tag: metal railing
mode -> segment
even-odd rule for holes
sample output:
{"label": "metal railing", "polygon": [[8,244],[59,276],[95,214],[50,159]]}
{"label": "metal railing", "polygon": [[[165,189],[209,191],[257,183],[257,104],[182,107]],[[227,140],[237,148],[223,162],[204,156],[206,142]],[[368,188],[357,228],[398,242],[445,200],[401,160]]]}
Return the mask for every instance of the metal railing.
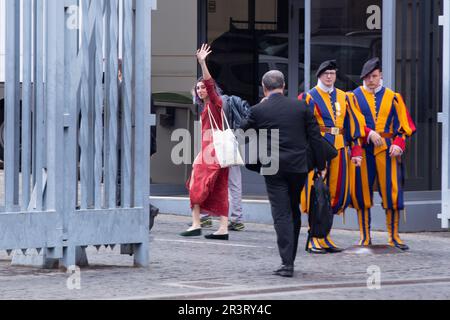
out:
{"label": "metal railing", "polygon": [[[151,44],[151,16],[152,2],[145,0],[23,0],[23,7],[17,0],[6,0],[6,53],[4,191],[1,195],[4,205],[0,213],[0,249],[10,251],[16,249],[36,249],[44,254],[44,259],[57,259],[64,268],[86,260],[86,246],[121,245],[123,254],[134,254],[134,263],[138,266],[148,266],[149,187],[150,157],[150,127],[152,119],[150,114]],[[120,55],[123,62],[122,82],[118,80]],[[23,39],[22,53],[20,43],[21,35]],[[24,66],[20,72],[21,58]]]}

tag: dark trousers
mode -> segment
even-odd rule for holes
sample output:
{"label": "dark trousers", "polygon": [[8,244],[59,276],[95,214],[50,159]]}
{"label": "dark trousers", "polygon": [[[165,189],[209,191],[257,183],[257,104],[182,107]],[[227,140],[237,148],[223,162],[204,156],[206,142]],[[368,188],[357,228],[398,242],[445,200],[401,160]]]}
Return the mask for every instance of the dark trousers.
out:
{"label": "dark trousers", "polygon": [[282,260],[282,264],[287,265],[293,265],[297,254],[298,242],[301,226],[300,197],[301,192],[305,184],[307,174],[289,173],[280,172],[273,176],[265,176],[265,180],[273,218],[274,222],[274,226],[277,236],[277,242],[280,255]]}

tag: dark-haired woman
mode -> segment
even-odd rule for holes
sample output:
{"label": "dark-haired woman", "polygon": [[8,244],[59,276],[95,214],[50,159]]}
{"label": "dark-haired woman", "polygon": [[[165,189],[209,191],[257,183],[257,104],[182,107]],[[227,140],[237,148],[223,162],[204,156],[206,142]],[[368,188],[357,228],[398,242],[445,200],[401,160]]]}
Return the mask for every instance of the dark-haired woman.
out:
{"label": "dark-haired woman", "polygon": [[228,240],[228,213],[229,209],[228,198],[228,169],[220,167],[216,157],[213,143],[212,126],[223,129],[223,122],[222,99],[217,91],[215,82],[212,78],[206,64],[206,58],[211,54],[211,50],[209,46],[205,44],[197,51],[196,56],[202,70],[203,76],[197,83],[195,90],[196,99],[203,108],[201,115],[201,143],[202,149],[200,153],[196,158],[194,162],[191,177],[188,183],[192,213],[192,226],[186,231],[180,234],[182,236],[201,236],[201,230],[200,213],[205,213],[214,216],[220,216],[220,226],[217,232],[204,237],[208,239],[223,240]]}

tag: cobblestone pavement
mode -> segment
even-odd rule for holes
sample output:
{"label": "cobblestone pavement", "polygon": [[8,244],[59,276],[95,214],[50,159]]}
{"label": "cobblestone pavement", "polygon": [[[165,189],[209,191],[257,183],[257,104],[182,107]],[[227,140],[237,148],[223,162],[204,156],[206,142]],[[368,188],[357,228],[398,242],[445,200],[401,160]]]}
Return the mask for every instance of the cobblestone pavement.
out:
{"label": "cobblestone pavement", "polygon": [[[5,252],[0,252],[0,299],[217,299],[238,300],[253,299],[445,299],[450,299],[450,238],[448,233],[403,234],[402,238],[412,249],[406,253],[383,255],[360,255],[345,253],[315,256],[307,254],[302,247],[306,240],[305,228],[302,231],[294,278],[281,278],[270,274],[279,266],[279,259],[273,227],[269,225],[247,224],[244,232],[231,232],[229,242],[207,240],[201,237],[188,239],[179,237],[178,233],[185,230],[190,218],[167,215],[159,215],[150,237],[150,251],[151,263],[148,268],[133,268],[133,257],[120,255],[118,247],[113,250],[103,248],[98,251],[94,248],[88,248],[89,267],[81,270],[81,290],[70,290],[66,287],[70,275],[58,270],[44,270],[10,266],[10,259]],[[333,239],[344,248],[354,245],[358,239],[358,232],[335,230],[332,234]],[[372,265],[380,268],[381,289],[368,290],[367,285],[369,276],[367,270]],[[388,235],[379,232],[373,232],[374,243],[384,244]],[[204,234],[211,232],[215,229],[205,229]]]}

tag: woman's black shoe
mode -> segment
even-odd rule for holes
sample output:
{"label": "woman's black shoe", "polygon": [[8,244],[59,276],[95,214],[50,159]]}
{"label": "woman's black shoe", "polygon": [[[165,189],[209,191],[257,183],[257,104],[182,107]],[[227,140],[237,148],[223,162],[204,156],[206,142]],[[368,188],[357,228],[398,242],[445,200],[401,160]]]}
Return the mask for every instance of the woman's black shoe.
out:
{"label": "woman's black shoe", "polygon": [[206,240],[207,239],[216,240],[229,240],[229,236],[228,234],[218,235],[212,234],[208,234],[210,235],[205,235]]}
{"label": "woman's black shoe", "polygon": [[196,229],[189,231],[187,231],[180,233],[180,236],[186,237],[201,236],[202,232],[201,228],[197,229]]}

